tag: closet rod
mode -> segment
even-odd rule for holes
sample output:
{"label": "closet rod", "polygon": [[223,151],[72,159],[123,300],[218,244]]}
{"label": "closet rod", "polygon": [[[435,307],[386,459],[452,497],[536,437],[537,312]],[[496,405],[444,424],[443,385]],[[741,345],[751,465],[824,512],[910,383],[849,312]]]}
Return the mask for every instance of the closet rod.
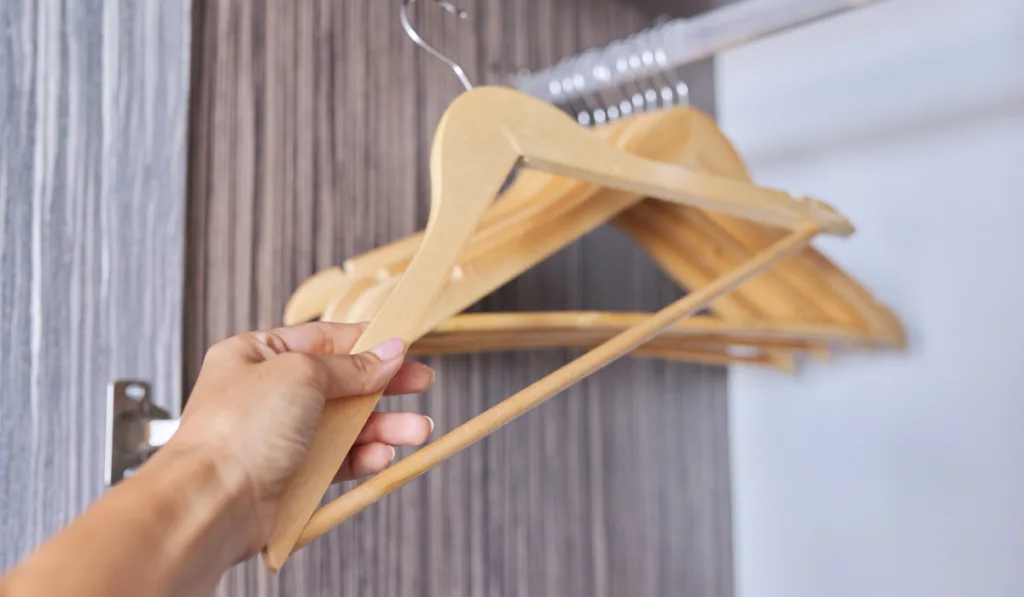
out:
{"label": "closet rod", "polygon": [[690,18],[670,20],[600,48],[596,48],[562,61],[551,67],[522,76],[513,82],[518,89],[551,103],[561,105],[583,98],[587,95],[649,78],[728,49],[792,28],[846,11],[878,2],[878,0],[742,0]]}

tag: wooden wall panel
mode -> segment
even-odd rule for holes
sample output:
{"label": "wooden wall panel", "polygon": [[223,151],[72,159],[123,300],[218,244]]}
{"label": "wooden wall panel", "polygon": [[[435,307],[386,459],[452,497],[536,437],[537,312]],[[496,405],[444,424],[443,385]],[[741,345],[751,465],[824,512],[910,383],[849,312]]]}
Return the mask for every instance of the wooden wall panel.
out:
{"label": "wooden wall panel", "polygon": [[76,0],[72,2],[3,1],[0,5],[0,569],[5,569],[76,514],[103,491],[106,384],[117,376],[152,380],[157,402],[176,412],[181,391],[183,254],[189,61],[190,2],[174,0]]}
{"label": "wooden wall panel", "polygon": [[[574,388],[393,495],[294,557],[279,577],[270,577],[254,562],[230,572],[219,593],[230,597],[284,595],[452,596],[467,595],[731,595],[732,577],[724,370],[625,359]],[[428,209],[427,153],[432,132],[444,108],[461,89],[451,72],[412,45],[399,27],[397,1],[339,0],[260,1],[225,0],[197,4],[186,305],[186,363],[188,379],[195,379],[205,347],[235,332],[278,325],[288,294],[311,273],[423,227]],[[425,5],[416,10],[424,35],[461,59],[474,81],[499,81],[522,68],[540,68],[579,50],[637,30],[649,22],[642,10],[615,0],[479,0],[463,3],[471,15],[465,22]],[[612,230],[602,230],[567,249],[482,302],[482,309],[580,308],[655,309],[681,294],[642,254]],[[432,415],[441,433],[571,359],[562,350],[524,354],[445,358],[431,363],[439,369],[438,385],[428,396],[387,400],[386,408],[417,408]],[[686,71],[702,108],[714,107],[709,62]]]}

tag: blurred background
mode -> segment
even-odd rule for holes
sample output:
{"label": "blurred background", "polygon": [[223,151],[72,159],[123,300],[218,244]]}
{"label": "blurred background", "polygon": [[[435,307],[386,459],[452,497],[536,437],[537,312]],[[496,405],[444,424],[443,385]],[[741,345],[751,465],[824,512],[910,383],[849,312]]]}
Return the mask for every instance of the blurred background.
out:
{"label": "blurred background", "polygon": [[1017,64],[1024,53],[1024,4],[1012,0],[884,2],[718,56],[715,68],[719,118],[759,181],[825,196],[858,224],[858,233],[847,242],[823,239],[818,246],[897,311],[909,333],[906,354],[839,358],[832,363],[809,365],[796,379],[742,368],[730,371],[729,390],[737,591],[741,595],[1015,595],[1024,591],[1024,575],[1014,555],[1024,552],[1024,437],[1017,431],[1024,418],[1024,376],[1019,360],[1024,348],[1024,287],[1015,273],[1024,265],[1024,240],[1015,228],[1024,220],[1024,70]]}
{"label": "blurred background", "polygon": [[[1024,252],[1024,4],[1018,0],[880,0],[659,73],[660,80],[686,83],[687,102],[715,117],[760,184],[821,197],[847,215],[859,229],[851,239],[822,239],[815,244],[897,313],[909,333],[906,351],[847,355],[804,363],[795,376],[774,370],[624,359],[515,422],[297,554],[283,574],[271,578],[257,561],[230,571],[219,595],[632,595],[769,597],[1024,594],[1024,466],[1023,286],[1019,281]],[[87,0],[70,3],[5,0],[0,6],[0,562],[4,569],[102,493],[107,383],[124,378],[150,381],[155,403],[177,414],[210,344],[236,332],[279,325],[287,297],[311,274],[424,227],[429,207],[428,150],[437,120],[462,87],[449,70],[413,45],[399,26],[399,1]],[[733,3],[715,0],[460,0],[464,21],[422,1],[415,11],[423,36],[457,59],[475,83],[507,84],[666,20],[701,15]],[[485,299],[475,310],[656,309],[683,293],[645,254],[616,231],[602,227]],[[442,433],[575,357],[573,350],[431,358],[440,380],[426,397],[401,398],[386,407],[427,411]],[[752,0],[785,7],[802,0]]]}

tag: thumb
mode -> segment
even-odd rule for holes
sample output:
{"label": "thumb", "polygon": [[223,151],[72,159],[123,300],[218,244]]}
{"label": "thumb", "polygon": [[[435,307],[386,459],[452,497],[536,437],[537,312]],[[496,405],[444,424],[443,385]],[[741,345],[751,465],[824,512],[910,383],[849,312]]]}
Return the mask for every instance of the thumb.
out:
{"label": "thumb", "polygon": [[219,342],[208,350],[205,358],[205,362],[216,362],[222,367],[240,363],[261,363],[287,353],[328,354],[347,354],[366,328],[364,324],[341,324],[321,322],[311,322],[305,324],[262,331],[242,333]]}
{"label": "thumb", "polygon": [[306,377],[303,381],[311,382],[326,396],[330,398],[356,397],[383,391],[404,363],[405,347],[402,339],[391,339],[369,351],[348,355],[312,355],[297,353],[289,353],[275,358],[272,363],[284,363],[288,367],[289,356],[301,361],[293,371]]}

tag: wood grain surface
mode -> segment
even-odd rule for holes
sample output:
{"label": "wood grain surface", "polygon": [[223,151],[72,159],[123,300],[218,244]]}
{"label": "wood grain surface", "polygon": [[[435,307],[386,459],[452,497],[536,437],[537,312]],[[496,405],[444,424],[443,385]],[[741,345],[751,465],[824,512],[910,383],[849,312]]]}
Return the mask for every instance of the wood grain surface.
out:
{"label": "wood grain surface", "polygon": [[[627,359],[594,376],[403,489],[294,556],[279,576],[269,576],[257,561],[231,571],[218,590],[223,596],[320,595],[414,596],[505,595],[732,595],[725,372],[717,369]],[[399,26],[397,1],[339,0],[222,0],[196,3],[185,312],[186,380],[195,380],[206,347],[235,332],[278,325],[289,293],[311,273],[423,227],[428,211],[428,144],[443,109],[461,89],[451,72],[412,45]],[[460,59],[474,82],[501,82],[520,69],[540,68],[572,53],[635,31],[651,22],[644,9],[615,0],[479,0],[462,3],[471,16],[463,22],[428,5],[416,8],[423,35]],[[681,294],[645,255],[611,229],[603,229],[552,258],[482,302],[479,309],[656,309]],[[384,409],[422,409],[445,431],[568,361],[573,352],[543,351],[432,360],[439,373],[436,388],[425,396],[385,400]],[[685,71],[701,109],[713,109],[711,65],[704,62]]]}
{"label": "wood grain surface", "polygon": [[190,18],[188,1],[77,0],[71,3],[6,0],[0,4],[0,570],[8,567],[103,492],[106,385],[117,376],[152,380],[157,402],[176,412],[181,391],[181,342]]}

